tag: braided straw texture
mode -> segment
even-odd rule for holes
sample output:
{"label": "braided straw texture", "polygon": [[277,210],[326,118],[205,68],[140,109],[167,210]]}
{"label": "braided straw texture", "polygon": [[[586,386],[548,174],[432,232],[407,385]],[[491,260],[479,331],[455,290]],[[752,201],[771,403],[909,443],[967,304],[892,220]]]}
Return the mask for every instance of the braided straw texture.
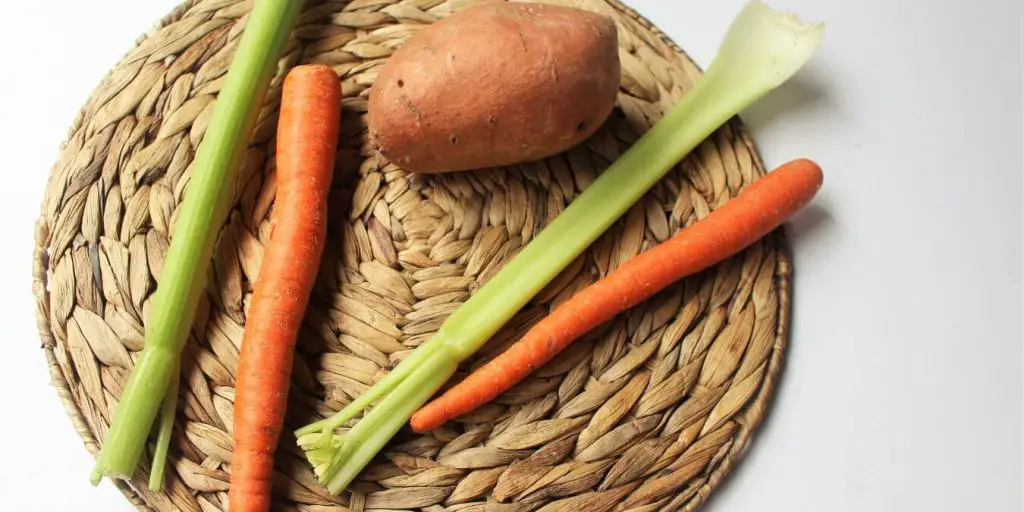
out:
{"label": "braided straw texture", "polygon": [[[291,429],[338,410],[434,332],[445,319],[688,90],[700,69],[650,23],[614,0],[561,0],[615,17],[621,35],[622,85],[614,116],[586,144],[543,162],[486,171],[428,176],[412,175],[384,161],[367,146],[363,115],[368,91],[383,60],[414,32],[476,0],[332,0],[309,3],[284,54],[240,176],[235,206],[220,234],[210,281],[185,353],[181,396],[165,492],[149,492],[142,469],[133,481],[117,483],[132,504],[145,511],[225,511],[230,468],[233,386],[252,281],[258,273],[275,187],[273,141],[282,75],[297,62],[329,63],[341,77],[345,109],[331,217],[331,237],[298,348],[287,426]],[[782,360],[788,326],[790,266],[781,229],[728,261],[677,284],[578,341],[555,360],[493,403],[426,436],[403,431],[346,492],[334,497],[318,485],[290,433],[281,438],[275,485],[278,510],[310,512],[380,510],[507,512],[694,510],[737,461],[762,417]],[[102,81],[74,123],[49,179],[38,227],[33,272],[40,335],[54,385],[87,449],[96,454],[143,340],[144,324],[194,156],[252,2],[243,0],[199,0],[181,5],[144,36]],[[556,304],[631,257],[716,208],[765,171],[752,143],[734,119],[694,151],[497,335],[465,370],[505,348]]]}

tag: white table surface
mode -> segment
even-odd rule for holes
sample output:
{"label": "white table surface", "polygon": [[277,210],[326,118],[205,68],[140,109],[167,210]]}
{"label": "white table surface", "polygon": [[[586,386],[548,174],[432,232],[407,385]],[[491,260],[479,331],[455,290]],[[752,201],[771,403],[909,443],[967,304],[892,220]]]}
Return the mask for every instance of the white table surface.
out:
{"label": "white table surface", "polygon": [[[812,63],[796,79],[743,114],[770,166],[801,155],[817,159],[825,169],[825,185],[813,207],[793,221],[796,279],[792,336],[785,371],[769,416],[741,465],[704,510],[893,511],[1021,511],[1022,507],[1022,117],[1021,2],[1017,0],[773,0],[769,3],[827,23],[825,39]],[[0,495],[4,510],[118,511],[130,508],[109,481],[94,489],[87,481],[92,461],[71,426],[52,387],[37,338],[30,278],[33,227],[48,172],[70,121],[100,78],[146,29],[177,0],[7,1],[1,8],[8,25],[0,33],[6,66],[0,84],[0,146],[6,181],[0,207],[5,356],[0,373],[4,418],[0,425],[4,462],[0,466]],[[742,0],[630,0],[705,66]]]}

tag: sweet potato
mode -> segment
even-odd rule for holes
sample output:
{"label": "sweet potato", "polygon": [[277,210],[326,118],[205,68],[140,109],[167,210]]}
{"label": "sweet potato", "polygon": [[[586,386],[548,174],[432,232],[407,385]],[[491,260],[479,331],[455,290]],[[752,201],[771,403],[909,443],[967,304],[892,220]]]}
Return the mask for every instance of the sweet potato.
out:
{"label": "sweet potato", "polygon": [[410,172],[437,173],[501,166],[541,159],[567,150],[590,137],[609,116],[615,104],[620,78],[617,29],[612,19],[590,11],[536,3],[498,2],[481,3],[446,17],[409,39],[384,64],[369,94],[368,121],[371,144],[386,158]]}

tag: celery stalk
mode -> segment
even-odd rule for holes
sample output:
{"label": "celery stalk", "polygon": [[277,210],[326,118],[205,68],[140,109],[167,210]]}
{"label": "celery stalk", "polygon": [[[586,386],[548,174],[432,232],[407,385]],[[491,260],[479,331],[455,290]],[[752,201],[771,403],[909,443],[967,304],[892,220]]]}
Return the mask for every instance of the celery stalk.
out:
{"label": "celery stalk", "polygon": [[[307,435],[320,430],[326,442],[301,444],[313,464],[320,466],[327,451],[334,455],[319,477],[332,493],[341,492],[421,404],[442,386],[456,365],[473,354],[539,291],[600,236],[677,163],[718,128],[749,105],[790,78],[810,59],[823,33],[823,24],[803,24],[794,16],[773,10],[759,0],[753,0],[738,14],[726,34],[714,61],[681,101],[600,176],[553,221],[465,303],[447,318],[436,335],[393,370],[394,378],[387,378],[333,417],[301,428],[297,434]],[[383,399],[338,441],[333,431],[383,395]]]}
{"label": "celery stalk", "polygon": [[426,402],[455,372],[459,361],[450,354],[440,353],[423,363],[391,393],[389,394],[344,436],[345,445],[332,460],[320,479],[326,483],[329,491],[337,495],[345,488],[408,420],[414,412]]}
{"label": "celery stalk", "polygon": [[294,24],[302,4],[302,0],[256,0],[214,108],[206,133],[198,148],[191,177],[172,236],[162,275],[153,299],[153,307],[146,326],[145,347],[136,366],[130,375],[97,460],[91,480],[95,486],[104,477],[131,479],[157,413],[171,384],[172,374],[180,363],[182,349],[193,324],[197,305],[206,281],[216,236],[226,219],[234,189],[239,165],[251,137],[260,107],[275,71],[284,43]]}
{"label": "celery stalk", "polygon": [[165,395],[160,413],[160,419],[149,481],[149,489],[155,492],[163,489],[165,467],[177,406],[180,383],[180,360],[179,365],[174,371],[171,377],[171,382]]}
{"label": "celery stalk", "polygon": [[395,368],[387,374],[370,389],[363,393],[341,411],[330,418],[310,424],[296,431],[296,435],[300,437],[316,432],[324,432],[322,442],[326,442],[332,431],[351,419],[377,399],[390,392],[409,376],[420,362],[425,361],[435,350],[437,343],[432,343],[413,352]]}
{"label": "celery stalk", "polygon": [[822,26],[800,25],[794,18],[775,12],[759,0],[754,0],[742,11],[731,26],[714,62],[683,99],[602,174],[495,276],[461,307],[452,313],[438,333],[461,358],[468,357],[477,350],[524,305],[602,234],[674,166],[708,136],[739,112],[795,74],[811,56],[821,35]]}

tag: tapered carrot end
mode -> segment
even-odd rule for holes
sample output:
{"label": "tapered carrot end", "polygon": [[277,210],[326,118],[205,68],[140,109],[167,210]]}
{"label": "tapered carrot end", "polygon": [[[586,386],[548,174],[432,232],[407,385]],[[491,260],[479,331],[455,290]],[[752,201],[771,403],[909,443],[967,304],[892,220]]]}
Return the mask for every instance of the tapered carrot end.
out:
{"label": "tapered carrot end", "polygon": [[774,211],[774,223],[779,224],[785,221],[812,200],[823,184],[823,172],[819,164],[809,158],[798,158],[784,163],[751,184],[749,190],[757,190],[761,199],[753,202],[758,204],[759,210],[768,207],[761,202],[766,200]]}
{"label": "tapered carrot end", "polygon": [[800,158],[789,161],[777,168],[773,173],[793,174],[797,174],[801,176],[790,178],[802,182],[804,185],[795,188],[811,192],[807,195],[812,195],[823,185],[823,172],[819,164],[812,160],[807,158]]}
{"label": "tapered carrot end", "polygon": [[410,426],[414,432],[421,434],[428,432],[440,427],[443,423],[443,416],[438,415],[433,404],[427,404],[416,412],[410,419]]}
{"label": "tapered carrot end", "polygon": [[338,79],[337,75],[331,67],[323,64],[302,64],[294,67],[287,74],[286,79],[305,79],[310,77],[319,78],[323,78],[323,76],[329,76]]}

